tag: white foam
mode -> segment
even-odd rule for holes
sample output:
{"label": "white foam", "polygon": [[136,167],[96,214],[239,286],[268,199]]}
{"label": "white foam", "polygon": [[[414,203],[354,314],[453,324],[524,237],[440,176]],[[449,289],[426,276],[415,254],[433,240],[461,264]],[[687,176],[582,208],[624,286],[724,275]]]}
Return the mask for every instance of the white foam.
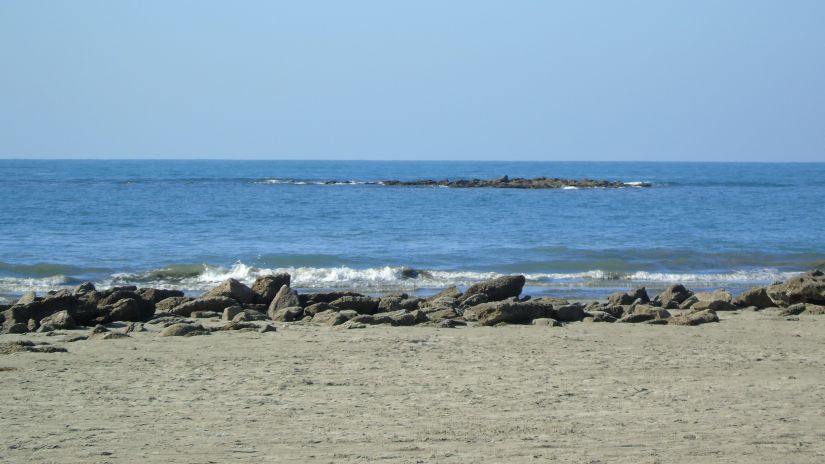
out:
{"label": "white foam", "polygon": [[575,186],[565,186],[561,188],[564,190],[578,190],[579,188]]}

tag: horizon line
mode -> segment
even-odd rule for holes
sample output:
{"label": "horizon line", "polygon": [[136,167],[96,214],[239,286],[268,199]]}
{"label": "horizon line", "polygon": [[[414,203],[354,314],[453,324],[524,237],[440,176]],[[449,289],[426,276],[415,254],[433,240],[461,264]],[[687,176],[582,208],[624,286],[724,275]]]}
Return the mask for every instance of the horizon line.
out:
{"label": "horizon line", "polygon": [[27,158],[0,157],[0,161],[275,161],[282,162],[286,161],[309,162],[433,162],[437,163],[448,162],[493,163],[499,162],[516,163],[551,162],[568,163],[667,163],[748,164],[824,164],[825,160],[819,161],[775,161],[757,160],[753,161],[735,160],[607,160],[602,159],[588,160],[561,159],[555,160],[507,159],[487,159],[483,160],[461,159],[382,159],[349,158],[343,159],[319,158],[302,159],[296,158],[221,158],[217,157],[199,158],[169,158],[147,157],[102,158],[92,157],[74,157],[60,158],[46,155]]}

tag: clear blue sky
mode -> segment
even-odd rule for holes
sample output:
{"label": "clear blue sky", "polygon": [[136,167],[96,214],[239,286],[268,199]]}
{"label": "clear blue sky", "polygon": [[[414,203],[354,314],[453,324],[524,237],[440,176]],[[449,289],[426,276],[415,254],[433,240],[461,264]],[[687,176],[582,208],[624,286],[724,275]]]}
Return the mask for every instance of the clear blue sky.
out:
{"label": "clear blue sky", "polygon": [[393,159],[825,161],[825,1],[712,0],[708,1],[313,1],[81,1],[5,0],[0,3],[0,157]]}

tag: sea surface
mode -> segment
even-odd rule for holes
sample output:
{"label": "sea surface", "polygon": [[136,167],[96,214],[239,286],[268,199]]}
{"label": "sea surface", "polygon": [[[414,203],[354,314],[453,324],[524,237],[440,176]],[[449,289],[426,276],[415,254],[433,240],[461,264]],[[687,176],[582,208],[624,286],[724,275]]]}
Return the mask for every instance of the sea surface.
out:
{"label": "sea surface", "polygon": [[[300,290],[354,288],[370,294],[402,290],[427,294],[451,284],[462,286],[500,274],[523,273],[528,277],[528,293],[592,299],[639,284],[655,289],[676,281],[692,287],[723,287],[737,291],[757,283],[768,283],[825,264],[825,164],[738,164],[716,163],[260,161],[106,161],[0,160],[0,297],[8,300],[28,290],[45,291],[91,281],[102,287],[127,284],[181,288],[194,295],[230,276],[250,283],[258,275],[287,270]],[[534,190],[382,186],[375,181],[391,179],[497,178],[503,176],[607,179],[630,183],[624,189]],[[652,182],[652,188],[634,188],[634,182]],[[340,180],[329,186],[319,181]]]}

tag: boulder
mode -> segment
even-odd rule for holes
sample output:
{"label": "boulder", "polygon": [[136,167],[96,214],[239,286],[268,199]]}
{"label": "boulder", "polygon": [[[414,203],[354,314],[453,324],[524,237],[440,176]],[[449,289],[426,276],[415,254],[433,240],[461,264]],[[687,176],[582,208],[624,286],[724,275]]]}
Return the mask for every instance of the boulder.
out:
{"label": "boulder", "polygon": [[289,287],[291,283],[291,276],[287,273],[278,273],[280,274],[262,276],[258,277],[254,282],[251,289],[255,296],[255,300],[261,304],[269,305],[277,294],[281,287],[285,285]]}
{"label": "boulder", "polygon": [[177,323],[164,328],[158,335],[162,337],[175,336],[185,336],[208,335],[210,332],[201,325],[197,324]]}
{"label": "boulder", "polygon": [[304,310],[305,315],[312,316],[313,318],[316,314],[330,310],[335,311],[339,309],[327,303],[320,302],[322,303],[317,303],[307,306]]}
{"label": "boulder", "polygon": [[468,320],[478,321],[481,325],[490,326],[495,325],[502,322],[515,324],[524,323],[530,323],[533,319],[553,317],[553,305],[539,300],[534,300],[523,302],[512,300],[507,300],[503,301],[485,303],[468,308],[464,312],[463,317]]}
{"label": "boulder", "polygon": [[511,297],[519,297],[526,282],[524,275],[515,275],[511,276],[504,276],[471,285],[459,300],[465,301],[470,297],[477,294],[482,294],[486,296],[487,300],[491,302],[504,300]]}
{"label": "boulder", "polygon": [[405,295],[403,296],[386,296],[381,298],[376,312],[389,312],[401,310],[410,311],[418,309],[420,304],[426,300],[424,300],[417,298],[410,298]]}
{"label": "boulder", "polygon": [[169,312],[175,315],[189,317],[193,311],[209,311],[220,312],[222,313],[225,308],[238,305],[238,302],[234,299],[222,296],[216,296],[214,297],[198,298],[198,299],[187,301],[171,309]]}
{"label": "boulder", "polygon": [[806,311],[806,303],[797,303],[780,310],[778,314],[781,316],[793,316],[798,315]]}
{"label": "boulder", "polygon": [[612,294],[608,297],[607,303],[612,306],[623,305],[629,305],[633,303],[635,299],[627,293],[619,291]]}
{"label": "boulder", "polygon": [[168,298],[178,297],[179,298],[184,296],[183,292],[178,290],[161,289],[151,288],[142,288],[137,291],[137,293],[141,298],[154,304],[156,304]]}
{"label": "boulder", "polygon": [[340,298],[349,296],[356,297],[360,297],[365,295],[353,292],[327,292],[325,293],[320,293],[310,294],[305,296],[304,301],[302,301],[303,305],[310,305],[318,303],[330,303]]}
{"label": "boulder", "polygon": [[704,324],[706,323],[719,322],[719,319],[715,311],[707,308],[706,310],[696,311],[683,315],[671,317],[668,322],[673,325],[679,325],[694,326]]}
{"label": "boulder", "polygon": [[429,319],[423,311],[419,310],[415,310],[411,312],[408,312],[401,310],[389,314],[390,324],[394,326],[410,326],[430,321]]}
{"label": "boulder", "polygon": [[461,316],[456,310],[451,308],[446,308],[448,309],[443,309],[429,312],[425,312],[425,313],[430,321],[441,321],[447,319],[453,319],[458,318]]}
{"label": "boulder", "polygon": [[668,287],[658,294],[654,300],[666,308],[674,309],[676,308],[671,307],[671,303],[675,302],[677,306],[692,295],[693,293],[682,285],[680,284],[676,284]]}
{"label": "boulder", "polygon": [[616,322],[618,318],[611,314],[605,311],[590,311],[588,313],[592,319],[592,322],[606,322],[611,323]]}
{"label": "boulder", "polygon": [[[331,326],[342,324],[350,319],[346,316],[349,314],[342,314],[342,312],[331,310],[326,310],[316,313],[313,317],[312,322],[315,323]],[[346,311],[343,313],[347,313]]]}
{"label": "boulder", "polygon": [[795,304],[802,303],[825,304],[825,276],[817,272],[810,272],[800,276],[789,279],[787,282],[769,286],[766,290],[768,295],[776,305],[786,307]]}
{"label": "boulder", "polygon": [[34,302],[37,300],[36,293],[32,291],[30,291],[25,293],[17,300],[16,305],[26,305]]}
{"label": "boulder", "polygon": [[271,302],[266,312],[271,316],[280,309],[291,307],[300,307],[301,305],[297,292],[286,285],[282,285],[276,295]]}
{"label": "boulder", "polygon": [[470,307],[489,302],[490,301],[485,294],[475,294],[469,296],[461,301],[445,298],[443,297],[439,299],[433,301],[432,303],[442,302],[451,300],[461,304],[461,306],[466,307]]}
{"label": "boulder", "polygon": [[211,311],[193,311],[190,316],[190,317],[198,319],[219,318],[223,315],[217,312]]}
{"label": "boulder", "polygon": [[169,297],[161,300],[155,304],[155,308],[157,312],[171,312],[171,310],[180,305],[189,301],[193,301],[193,298],[184,297]]}
{"label": "boulder", "polygon": [[292,322],[297,321],[302,319],[304,315],[303,309],[299,306],[295,306],[282,308],[273,310],[271,305],[267,315],[274,321],[287,322]]}
{"label": "boulder", "polygon": [[805,314],[812,315],[821,315],[825,314],[825,306],[806,303],[806,307]]}
{"label": "boulder", "polygon": [[561,322],[570,322],[581,321],[585,316],[585,312],[582,305],[577,303],[559,306],[553,306],[553,310],[552,312],[553,318]]}
{"label": "boulder", "polygon": [[234,322],[236,322],[264,321],[270,319],[267,315],[258,311],[253,310],[249,309],[246,309],[236,314],[235,314],[231,320]]}
{"label": "boulder", "polygon": [[151,319],[154,313],[154,306],[146,301],[138,297],[137,299],[133,298],[126,298],[118,300],[114,303],[109,305],[102,305],[98,307],[104,312],[100,319],[107,321],[147,321]]}
{"label": "boulder", "polygon": [[762,286],[760,287],[754,287],[744,292],[737,297],[732,302],[734,305],[742,307],[748,307],[752,306],[761,309],[768,308],[776,305],[768,295],[766,287]]}
{"label": "boulder", "polygon": [[69,330],[76,328],[77,325],[71,315],[67,310],[63,310],[46,317],[40,321],[40,331]]}
{"label": "boulder", "polygon": [[427,298],[428,301],[435,300],[444,297],[446,297],[455,299],[459,299],[462,295],[462,294],[456,286],[452,285],[439,292]]}
{"label": "boulder", "polygon": [[373,314],[377,312],[380,301],[376,298],[364,296],[355,297],[353,296],[345,296],[330,302],[331,305],[343,310],[345,309],[357,311],[360,314]]}
{"label": "boulder", "polygon": [[73,289],[72,294],[75,296],[81,296],[96,291],[95,285],[91,282],[85,282],[78,285]]}
{"label": "boulder", "polygon": [[652,320],[665,320],[671,317],[671,315],[666,309],[647,305],[636,305],[632,310],[632,312],[619,319],[619,322],[634,323],[644,322]]}
{"label": "boulder", "polygon": [[720,300],[701,300],[695,303],[691,307],[691,309],[699,311],[705,310],[720,311],[732,311],[740,309],[733,304],[728,301],[723,300],[719,299]]}
{"label": "boulder", "polygon": [[693,295],[699,300],[697,301],[722,301],[730,303],[732,301],[732,297],[731,293],[725,290],[718,290],[711,292],[698,292]]}
{"label": "boulder", "polygon": [[222,283],[203,294],[201,298],[219,297],[219,296],[231,298],[243,304],[255,303],[256,296],[250,288],[236,279],[230,278],[222,282]]}
{"label": "boulder", "polygon": [[30,320],[38,321],[60,311],[67,310],[77,324],[84,324],[89,320],[98,315],[97,308],[83,301],[72,295],[62,294],[57,295],[50,295],[41,300],[35,301],[25,304],[15,304],[5,311],[5,324],[9,325],[13,325],[17,323],[26,323]]}
{"label": "boulder", "polygon": [[236,305],[224,308],[222,315],[222,320],[231,321],[237,315],[244,311],[241,306]]}

